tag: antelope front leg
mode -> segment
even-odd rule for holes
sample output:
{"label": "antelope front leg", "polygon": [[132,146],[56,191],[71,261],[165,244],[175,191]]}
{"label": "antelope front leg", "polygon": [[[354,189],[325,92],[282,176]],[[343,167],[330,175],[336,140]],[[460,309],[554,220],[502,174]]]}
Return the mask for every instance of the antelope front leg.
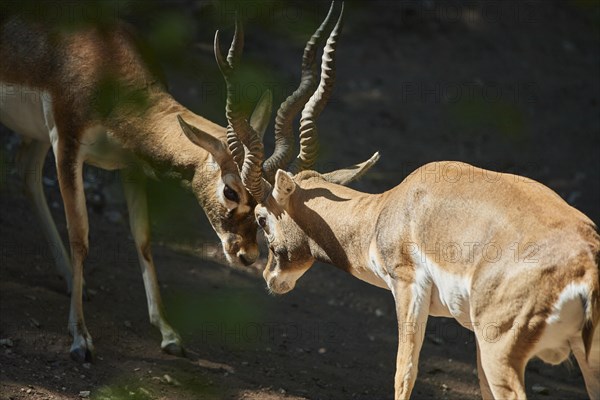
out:
{"label": "antelope front leg", "polygon": [[392,291],[394,295],[398,322],[399,338],[395,380],[395,400],[409,399],[417,376],[419,355],[422,345],[429,311],[430,297],[430,287],[425,288],[418,283],[406,282],[395,282]]}
{"label": "antelope front leg", "polygon": [[482,365],[481,358],[481,350],[478,342],[476,340],[477,346],[477,366],[478,376],[480,387],[482,398],[484,400],[493,400],[493,395],[489,386],[485,372]]}
{"label": "antelope front leg", "polygon": [[78,153],[80,149],[61,146],[59,145],[55,151],[59,184],[64,205],[66,217],[71,251],[72,270],[72,285],[70,311],[68,328],[73,338],[73,342],[70,351],[71,357],[77,361],[92,361],[94,353],[93,343],[84,321],[82,300],[83,288],[83,264],[88,252],[89,244],[88,239],[89,225],[82,179],[83,161]]}
{"label": "antelope front leg", "polygon": [[131,170],[123,170],[121,176],[129,213],[130,228],[135,241],[146,293],[150,322],[160,330],[162,337],[161,347],[163,351],[176,356],[184,356],[184,350],[180,337],[167,321],[162,303],[158,282],[151,252],[150,239],[150,233],[144,175]]}

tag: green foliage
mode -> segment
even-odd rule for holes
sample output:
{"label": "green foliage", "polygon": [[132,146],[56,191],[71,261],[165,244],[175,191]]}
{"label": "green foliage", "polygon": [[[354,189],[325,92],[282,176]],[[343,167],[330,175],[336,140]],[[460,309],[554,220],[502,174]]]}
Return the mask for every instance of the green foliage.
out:
{"label": "green foliage", "polygon": [[[159,383],[165,385],[169,384],[160,377],[158,382],[155,378],[150,386],[132,376],[117,381],[93,391],[90,396],[91,400],[152,400],[164,397],[158,391],[151,388],[152,384]],[[173,376],[177,381],[177,385],[172,387],[172,391],[180,392],[181,397],[209,400],[223,399],[223,390],[201,376],[194,375],[191,378],[185,371]],[[181,377],[185,374],[185,379]]]}
{"label": "green foliage", "polygon": [[118,77],[110,74],[105,74],[99,81],[94,89],[93,100],[94,111],[104,118],[109,116],[113,111],[118,109],[123,111],[142,112],[145,110],[148,104],[148,92],[142,88],[132,87],[123,83]]}
{"label": "green foliage", "polygon": [[197,339],[209,345],[218,345],[236,349],[241,349],[254,346],[260,337],[255,334],[259,325],[263,322],[267,305],[264,302],[264,296],[260,296],[255,291],[231,290],[220,288],[218,292],[208,293],[199,293],[179,292],[167,299],[167,307],[172,323],[182,331],[190,331]]}
{"label": "green foliage", "polygon": [[147,37],[148,43],[159,59],[166,60],[173,58],[184,58],[188,52],[189,44],[193,42],[195,22],[187,15],[175,12],[168,12],[154,19]]}
{"label": "green foliage", "polygon": [[93,400],[151,400],[155,398],[147,389],[140,390],[139,384],[130,383],[128,384],[117,384],[110,386],[102,386],[99,390],[92,393],[91,398]]}

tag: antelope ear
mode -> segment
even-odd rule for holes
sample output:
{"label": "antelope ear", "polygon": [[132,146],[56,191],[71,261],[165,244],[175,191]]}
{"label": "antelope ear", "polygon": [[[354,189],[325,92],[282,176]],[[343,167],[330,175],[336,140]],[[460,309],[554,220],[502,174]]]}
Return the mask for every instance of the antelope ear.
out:
{"label": "antelope ear", "polygon": [[229,158],[229,154],[225,145],[222,141],[207,133],[202,131],[186,122],[180,115],[176,116],[184,134],[190,141],[208,151],[219,165],[223,165]]}
{"label": "antelope ear", "polygon": [[378,161],[380,157],[379,152],[376,152],[370,159],[362,163],[355,165],[351,167],[334,171],[328,173],[322,174],[323,179],[331,183],[337,183],[335,184],[345,185],[356,179],[360,178],[365,173]]}
{"label": "antelope ear", "polygon": [[272,111],[272,93],[270,90],[266,90],[262,95],[254,109],[250,119],[250,124],[257,133],[261,141],[262,141],[264,134],[269,123]]}
{"label": "antelope ear", "polygon": [[294,191],[296,187],[296,183],[293,181],[292,176],[288,173],[278,168],[275,178],[275,185],[273,190],[272,195],[275,200],[280,206],[284,207],[288,204],[289,197]]}

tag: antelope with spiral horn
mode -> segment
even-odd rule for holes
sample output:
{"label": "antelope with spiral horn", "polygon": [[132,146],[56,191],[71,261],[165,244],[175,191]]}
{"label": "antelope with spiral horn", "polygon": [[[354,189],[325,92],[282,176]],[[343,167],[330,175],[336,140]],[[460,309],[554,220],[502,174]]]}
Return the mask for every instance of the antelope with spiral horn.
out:
{"label": "antelope with spiral horn", "polygon": [[[121,21],[112,21],[109,26],[84,25],[72,30],[63,30],[23,14],[3,18],[0,28],[0,122],[23,137],[17,161],[45,237],[53,250],[52,254],[59,273],[65,279],[71,298],[68,329],[73,338],[70,353],[75,360],[90,361],[95,353],[92,338],[85,325],[82,300],[84,290],[83,267],[88,251],[88,220],[82,174],[84,162],[108,170],[120,170],[129,212],[129,220],[142,272],[151,323],[162,333],[162,350],[181,356],[184,351],[180,336],[170,325],[165,316],[150,247],[150,231],[145,190],[146,178],[170,177],[177,179],[194,194],[220,239],[228,262],[249,265],[259,256],[253,210],[262,187],[261,168],[254,165],[263,155],[261,139],[269,120],[272,102],[270,93],[263,94],[250,118],[245,119],[228,96],[227,108],[228,128],[222,127],[187,109],[168,93],[163,78],[147,60],[131,27]],[[292,148],[289,124],[315,88],[314,64],[315,52],[323,27],[307,42],[302,65],[302,79],[298,89],[281,105],[277,116],[275,153],[265,162],[264,176],[271,177],[289,161]],[[59,184],[67,221],[70,255],[63,244],[47,205],[41,181],[44,158],[51,147],[54,153]],[[236,33],[226,61],[221,56],[217,34],[215,42],[217,61],[226,79],[234,79],[233,68],[239,59],[243,38],[241,24],[236,24]],[[142,99],[142,106],[127,101],[115,102],[108,111],[98,104],[98,88],[114,78],[127,99]],[[314,162],[315,151],[307,153],[305,145],[301,154],[301,163]],[[228,84],[229,96],[233,88]]]}
{"label": "antelope with spiral horn", "polygon": [[600,237],[596,226],[588,217],[569,205],[549,188],[528,178],[485,170],[460,162],[436,162],[420,167],[397,186],[381,194],[365,194],[344,186],[364,173],[380,158],[378,153],[362,164],[323,174],[309,170],[314,159],[312,151],[316,147],[315,120],[330,94],[333,81],[335,46],[342,20],[341,15],[325,47],[320,85],[303,110],[301,152],[292,166],[292,173],[278,169],[272,181],[272,169],[261,178],[262,148],[259,137],[243,119],[232,124],[234,133],[240,131],[251,156],[245,166],[254,178],[242,180],[257,202],[255,217],[268,242],[269,258],[263,276],[271,293],[283,294],[292,290],[301,276],[317,261],[329,263],[371,284],[390,290],[395,299],[399,337],[395,378],[395,400],[409,399],[416,379],[419,356],[428,315],[451,317],[475,333],[480,386],[483,399],[525,399],[524,374],[526,363],[535,356],[550,364],[560,364],[573,353],[581,369],[590,399],[600,399],[600,284],[599,279]]}

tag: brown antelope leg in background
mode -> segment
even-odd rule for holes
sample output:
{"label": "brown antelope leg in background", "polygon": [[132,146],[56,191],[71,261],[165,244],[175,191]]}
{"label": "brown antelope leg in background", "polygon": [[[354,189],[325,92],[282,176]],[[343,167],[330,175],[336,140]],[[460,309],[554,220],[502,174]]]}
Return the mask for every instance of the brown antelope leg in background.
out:
{"label": "brown antelope leg in background", "polygon": [[70,294],[72,289],[72,269],[71,262],[62,240],[59,234],[47,204],[43,189],[43,168],[46,156],[51,146],[50,142],[44,142],[36,140],[23,140],[17,158],[17,162],[18,168],[24,182],[26,192],[28,196],[33,204],[35,212],[45,237],[47,241],[58,272],[65,280],[67,287],[67,293]]}
{"label": "brown antelope leg in background", "polygon": [[70,310],[68,328],[73,338],[73,342],[70,351],[71,357],[77,361],[91,361],[94,353],[92,339],[85,325],[82,302],[83,288],[83,264],[88,252],[89,247],[88,236],[89,228],[82,174],[83,168],[83,158],[80,153],[79,143],[74,140],[65,140],[60,137],[55,150],[56,162],[59,184],[64,204],[68,230],[73,271],[72,276],[72,286]]}
{"label": "brown antelope leg in background", "polygon": [[141,173],[137,173],[131,170],[122,170],[121,176],[129,213],[130,228],[135,242],[142,274],[147,300],[150,322],[160,330],[162,337],[161,348],[167,353],[183,357],[184,351],[180,337],[170,325],[166,319],[151,251],[151,241],[150,226],[148,216],[146,189],[146,177]]}

